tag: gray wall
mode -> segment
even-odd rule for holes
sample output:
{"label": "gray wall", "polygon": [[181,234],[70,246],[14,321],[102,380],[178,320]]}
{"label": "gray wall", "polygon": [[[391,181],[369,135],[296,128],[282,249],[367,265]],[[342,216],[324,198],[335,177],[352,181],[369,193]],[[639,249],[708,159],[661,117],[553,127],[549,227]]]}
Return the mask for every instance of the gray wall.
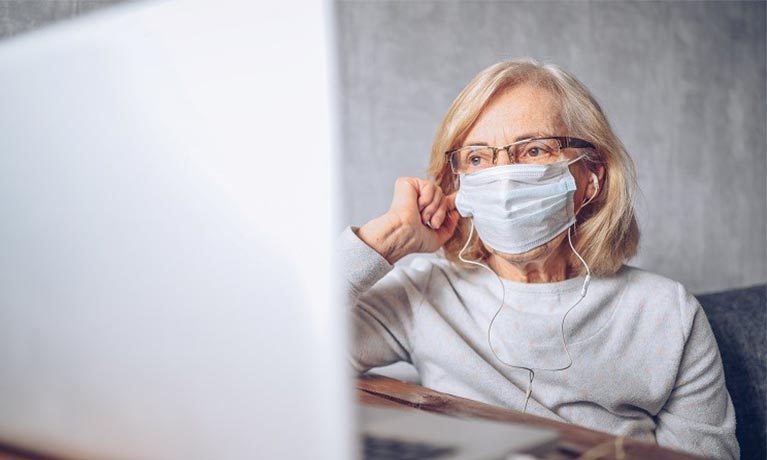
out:
{"label": "gray wall", "polygon": [[48,23],[81,14],[127,0],[0,0],[0,38],[6,38],[41,26]]}
{"label": "gray wall", "polygon": [[642,237],[640,254],[630,263],[678,280],[697,293],[762,283],[767,280],[767,205],[765,125],[765,3],[761,2],[420,2],[341,2],[337,4],[340,54],[343,119],[345,222],[361,224],[388,209],[394,180],[401,175],[423,176],[432,139],[437,126],[455,96],[477,72],[498,60],[526,56],[560,65],[573,73],[592,90],[635,161],[642,195],[638,208]]}
{"label": "gray wall", "polygon": [[[524,56],[558,64],[577,75],[594,93],[635,160],[643,194],[638,209],[643,236],[640,254],[631,263],[679,280],[695,292],[707,292],[764,282],[767,278],[767,173],[765,69],[765,2],[423,2],[337,2],[344,152],[344,222],[360,224],[387,210],[394,180],[401,175],[423,176],[431,140],[441,118],[456,94],[478,71],[499,60]],[[117,3],[121,0],[0,0],[0,37],[7,37],[61,19]]]}

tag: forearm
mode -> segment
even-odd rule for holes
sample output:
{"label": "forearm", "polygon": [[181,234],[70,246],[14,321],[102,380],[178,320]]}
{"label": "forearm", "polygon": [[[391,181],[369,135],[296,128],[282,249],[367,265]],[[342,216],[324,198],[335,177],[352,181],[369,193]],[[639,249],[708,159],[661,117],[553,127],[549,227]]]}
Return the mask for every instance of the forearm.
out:
{"label": "forearm", "polygon": [[410,246],[413,240],[412,232],[390,215],[386,214],[370,221],[370,222],[359,228],[356,234],[364,243],[374,250],[384,258],[391,264],[395,263],[399,260],[413,251]]}
{"label": "forearm", "polygon": [[339,275],[344,282],[343,288],[347,297],[348,307],[352,307],[358,298],[371,287],[393,269],[392,265],[379,253],[360,239],[357,233],[360,230],[350,227],[343,231],[338,241],[339,259]]}
{"label": "forearm", "polygon": [[341,236],[339,247],[341,254],[342,273],[345,280],[345,288],[352,332],[352,342],[348,357],[353,367],[359,372],[363,372],[370,368],[402,360],[409,360],[408,332],[410,325],[410,301],[403,286],[402,273],[391,273],[394,267],[379,253],[359,238],[353,228],[347,228]]}

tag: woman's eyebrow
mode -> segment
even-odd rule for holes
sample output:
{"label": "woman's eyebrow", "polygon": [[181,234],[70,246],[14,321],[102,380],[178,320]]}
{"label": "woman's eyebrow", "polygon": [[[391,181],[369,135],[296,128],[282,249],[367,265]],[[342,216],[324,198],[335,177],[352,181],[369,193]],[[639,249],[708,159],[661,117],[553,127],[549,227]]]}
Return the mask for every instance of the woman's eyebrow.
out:
{"label": "woman's eyebrow", "polygon": [[513,142],[515,142],[526,139],[537,138],[542,138],[549,137],[550,135],[546,133],[542,132],[533,132],[529,133],[526,133],[516,137]]}
{"label": "woman's eyebrow", "polygon": [[[539,138],[552,137],[548,133],[536,132],[534,133],[525,133],[516,137],[512,142],[515,142],[526,139],[535,138]],[[471,141],[463,144],[464,147],[469,146],[489,146],[489,144],[485,142],[478,142]]]}

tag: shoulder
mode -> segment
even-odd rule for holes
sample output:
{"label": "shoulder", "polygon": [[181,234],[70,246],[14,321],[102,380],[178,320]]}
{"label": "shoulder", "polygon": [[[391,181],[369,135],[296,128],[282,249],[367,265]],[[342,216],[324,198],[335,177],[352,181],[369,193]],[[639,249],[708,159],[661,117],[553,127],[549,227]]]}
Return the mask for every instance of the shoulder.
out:
{"label": "shoulder", "polygon": [[377,282],[360,297],[360,302],[364,304],[383,306],[389,311],[396,310],[405,312],[409,315],[419,309],[426,299],[436,294],[443,295],[449,291],[452,282],[449,278],[453,276],[453,269],[450,262],[438,255],[426,255],[420,254],[416,256],[410,256],[395,264],[392,270]]}
{"label": "shoulder", "polygon": [[680,333],[686,338],[695,316],[702,313],[700,305],[693,295],[680,283],[665,276],[625,264],[614,276],[622,280],[624,292],[623,297],[637,300],[642,308],[642,314],[659,318],[663,318],[678,325]]}
{"label": "shoulder", "polygon": [[625,265],[614,275],[624,279],[633,286],[639,286],[664,291],[675,291],[681,284],[660,274],[654,273],[637,267]]}
{"label": "shoulder", "polygon": [[433,254],[420,254],[409,257],[395,265],[394,271],[396,276],[408,281],[416,287],[423,289],[436,282],[440,283],[446,280],[460,277],[462,270],[439,253]]}
{"label": "shoulder", "polygon": [[620,280],[626,289],[637,293],[641,293],[643,297],[647,297],[659,300],[663,299],[672,303],[679,300],[688,293],[682,284],[665,276],[632,266],[624,265],[614,276]]}

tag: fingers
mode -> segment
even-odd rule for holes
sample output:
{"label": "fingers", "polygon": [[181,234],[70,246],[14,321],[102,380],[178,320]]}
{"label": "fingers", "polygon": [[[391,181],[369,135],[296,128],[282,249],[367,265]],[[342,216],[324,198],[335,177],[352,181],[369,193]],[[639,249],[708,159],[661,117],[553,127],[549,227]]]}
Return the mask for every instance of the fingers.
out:
{"label": "fingers", "polygon": [[[455,232],[461,215],[455,210],[455,193],[446,197],[440,186],[428,181],[411,177],[403,177],[396,180],[391,206],[388,212],[359,229],[359,237],[391,263],[404,255],[414,252],[434,252],[444,245]],[[389,245],[378,244],[378,237],[392,233],[402,235],[400,239]],[[386,248],[389,246],[396,248],[393,252]],[[392,232],[391,229],[398,229],[404,231]]]}
{"label": "fingers", "polygon": [[431,218],[429,222],[431,227],[434,229],[439,229],[443,223],[446,217],[447,211],[446,207],[443,202],[438,208],[437,210]]}
{"label": "fingers", "polygon": [[446,205],[448,210],[455,210],[456,208],[455,202],[457,194],[457,192],[455,192],[445,197],[445,199]]}
{"label": "fingers", "polygon": [[423,213],[428,206],[432,204],[435,199],[438,193],[441,200],[442,193],[441,189],[435,185],[429,182],[418,180],[418,203],[419,211]]}
{"label": "fingers", "polygon": [[431,199],[422,210],[421,213],[422,222],[425,224],[435,228],[434,223],[432,220],[440,210],[442,206],[444,195],[441,189],[433,184],[429,184],[425,191],[428,190],[429,195],[431,195]]}
{"label": "fingers", "polygon": [[429,221],[430,225],[433,229],[439,229],[445,221],[447,217],[449,212],[455,209],[455,193],[444,197],[441,202],[434,214]]}
{"label": "fingers", "polygon": [[438,237],[443,245],[454,233],[456,229],[461,217],[458,211],[454,209],[447,211],[445,219],[443,223],[437,231]]}
{"label": "fingers", "polygon": [[[392,202],[392,207],[410,210],[416,208],[419,213],[423,213],[428,206],[436,199],[441,199],[443,194],[440,188],[433,183],[420,179],[412,177],[401,177],[396,180],[395,185],[394,196]],[[435,197],[438,193],[440,197]]]}
{"label": "fingers", "polygon": [[455,192],[447,197],[439,186],[429,181],[411,177],[398,178],[395,184],[395,192],[392,207],[404,210],[411,210],[419,215],[421,223],[435,230],[441,228],[445,222],[450,211],[455,209]]}
{"label": "fingers", "polygon": [[411,209],[416,206],[419,194],[418,178],[401,177],[396,180],[394,190],[394,194],[392,202],[392,208]]}

